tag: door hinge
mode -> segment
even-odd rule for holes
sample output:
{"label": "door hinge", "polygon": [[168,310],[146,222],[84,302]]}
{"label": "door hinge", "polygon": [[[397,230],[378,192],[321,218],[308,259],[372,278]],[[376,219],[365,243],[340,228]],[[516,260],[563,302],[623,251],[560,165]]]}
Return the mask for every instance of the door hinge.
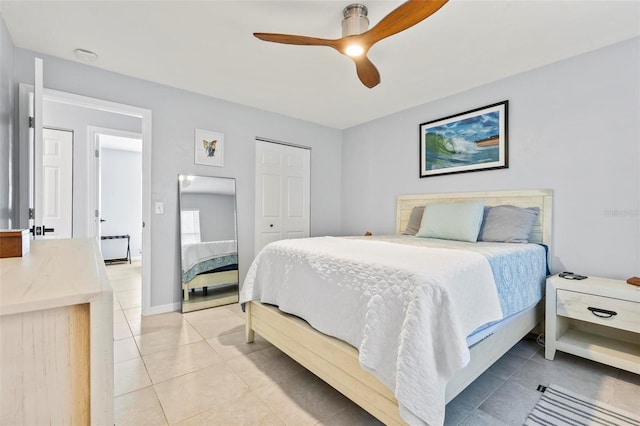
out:
{"label": "door hinge", "polygon": [[100,154],[98,149],[96,149],[95,152],[95,156],[97,159],[100,155],[98,154]]}
{"label": "door hinge", "polygon": [[94,217],[97,218],[99,217],[99,211],[97,210],[95,210]]}
{"label": "door hinge", "polygon": [[35,124],[34,123],[34,117],[30,116],[28,118],[28,124],[29,128],[34,128]]}
{"label": "door hinge", "polygon": [[34,208],[29,208],[28,212],[29,218],[30,219],[34,219],[35,217],[35,212]]}

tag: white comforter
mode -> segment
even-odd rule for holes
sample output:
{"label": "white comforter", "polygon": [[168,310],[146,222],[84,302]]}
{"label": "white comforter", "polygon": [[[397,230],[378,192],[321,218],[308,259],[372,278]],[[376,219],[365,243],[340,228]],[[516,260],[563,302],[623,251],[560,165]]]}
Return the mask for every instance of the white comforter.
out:
{"label": "white comforter", "polygon": [[466,365],[470,359],[465,337],[478,326],[503,317],[491,269],[487,260],[480,254],[458,250],[406,246],[386,242],[326,237],[316,238],[278,241],[265,247],[256,258],[250,268],[240,293],[240,303],[256,300],[277,305],[281,310],[305,318],[315,329],[345,341],[358,348],[360,365],[393,391],[399,403],[401,416],[410,424],[438,425],[444,423],[445,387],[454,372]]}

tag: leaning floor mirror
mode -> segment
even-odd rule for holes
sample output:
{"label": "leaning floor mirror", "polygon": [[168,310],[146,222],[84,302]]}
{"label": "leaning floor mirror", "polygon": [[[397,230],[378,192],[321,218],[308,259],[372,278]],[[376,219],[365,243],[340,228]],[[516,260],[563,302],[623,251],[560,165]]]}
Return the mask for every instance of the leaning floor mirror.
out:
{"label": "leaning floor mirror", "polygon": [[238,302],[238,270],[235,179],[186,175],[178,175],[179,191],[181,255],[181,267],[182,313]]}

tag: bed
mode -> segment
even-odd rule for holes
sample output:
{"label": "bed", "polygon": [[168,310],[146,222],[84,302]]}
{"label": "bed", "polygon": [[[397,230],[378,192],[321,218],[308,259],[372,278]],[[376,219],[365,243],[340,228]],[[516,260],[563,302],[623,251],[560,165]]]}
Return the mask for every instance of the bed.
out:
{"label": "bed", "polygon": [[189,301],[189,294],[190,290],[200,288],[205,290],[211,286],[218,286],[238,283],[237,253],[236,240],[229,240],[227,241],[217,241],[194,243],[186,244],[182,246],[182,260],[183,264],[182,277],[182,284],[184,301]]}
{"label": "bed", "polygon": [[[281,308],[296,315],[284,313],[278,307],[252,299],[265,299],[241,293],[241,302],[247,302],[246,339],[251,343],[255,331],[387,425],[418,424],[429,418],[429,423],[436,424],[441,421],[439,414],[443,415],[445,402],[449,402],[537,325],[541,321],[543,313],[541,300],[525,309],[509,315],[508,319],[486,328],[480,340],[460,350],[461,361],[443,369],[444,390],[432,389],[430,384],[419,391],[425,391],[430,405],[436,407],[417,407],[417,414],[424,408],[427,412],[424,417],[412,418],[414,407],[412,401],[407,402],[405,396],[407,392],[400,387],[401,381],[390,383],[385,375],[371,368],[368,360],[372,357],[368,347],[346,343],[350,338],[340,339],[317,331],[307,321],[315,325],[314,313],[298,311],[287,306]],[[530,242],[549,245],[551,237],[551,218],[552,196],[550,189],[451,194],[405,195],[397,197],[397,216],[396,233],[401,234],[406,228],[414,207],[428,204],[473,201],[482,200],[485,206],[511,205],[526,208],[537,207],[539,212],[529,237]],[[353,239],[345,250],[355,252],[367,252],[367,246],[360,243],[361,239]],[[465,327],[475,327],[479,321],[491,322],[492,308],[487,308],[487,315],[481,314]],[[418,249],[401,246],[402,258],[410,259],[416,255]],[[319,251],[340,252],[339,247],[334,248],[332,239],[320,240],[325,246]],[[449,359],[438,359],[436,354],[436,363],[449,363]],[[341,337],[341,331],[332,330],[329,334]],[[397,377],[404,378],[407,372],[398,370]],[[483,281],[473,278],[474,288]],[[375,327],[384,327],[385,323],[379,321]],[[416,339],[409,339],[410,344],[419,343]],[[389,303],[385,300],[385,309],[389,309]],[[424,385],[432,380],[417,382]],[[477,331],[462,328],[464,332]],[[360,354],[354,346],[362,348]],[[385,356],[373,354],[373,358]],[[370,337],[366,331],[365,341]],[[539,286],[543,287],[544,277]],[[384,262],[386,254],[380,258]],[[434,379],[434,389],[438,386]]]}

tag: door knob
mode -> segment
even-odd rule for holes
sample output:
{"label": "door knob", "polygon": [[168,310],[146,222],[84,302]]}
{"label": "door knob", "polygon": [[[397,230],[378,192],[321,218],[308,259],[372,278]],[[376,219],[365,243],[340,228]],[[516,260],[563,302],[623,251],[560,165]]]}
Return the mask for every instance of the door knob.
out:
{"label": "door knob", "polygon": [[31,234],[35,235],[33,236],[38,236],[45,235],[45,233],[49,232],[53,232],[56,230],[53,228],[48,228],[45,226],[32,226],[30,230]]}

